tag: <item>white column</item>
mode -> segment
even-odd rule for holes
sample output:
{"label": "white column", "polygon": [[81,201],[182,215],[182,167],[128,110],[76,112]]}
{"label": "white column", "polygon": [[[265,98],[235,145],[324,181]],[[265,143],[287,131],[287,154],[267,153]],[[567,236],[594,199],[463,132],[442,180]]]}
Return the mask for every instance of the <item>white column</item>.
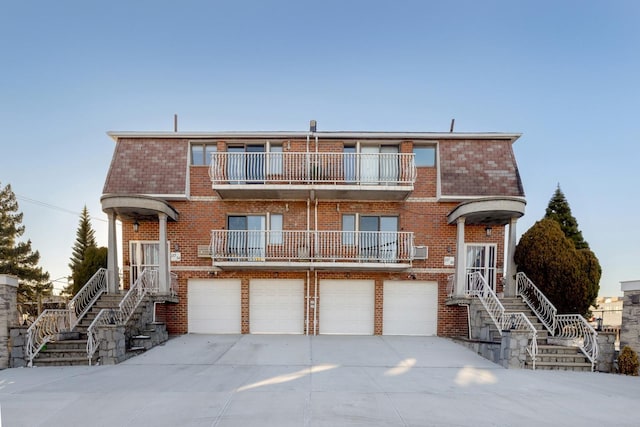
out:
{"label": "white column", "polygon": [[504,292],[504,296],[509,297],[516,296],[516,285],[515,276],[517,267],[514,259],[516,243],[516,228],[517,218],[511,218],[509,224],[507,255],[507,261],[506,278]]}
{"label": "white column", "polygon": [[169,269],[169,263],[167,247],[167,215],[163,213],[158,213],[159,223],[159,293],[169,293],[170,288]]}
{"label": "white column", "polygon": [[117,293],[119,286],[118,257],[118,246],[116,228],[116,214],[113,212],[108,212],[108,246],[107,275],[108,275],[107,282],[107,293]]}
{"label": "white column", "polygon": [[457,296],[465,296],[466,280],[466,263],[465,240],[465,217],[461,217],[457,219],[457,230],[456,253],[455,294]]}

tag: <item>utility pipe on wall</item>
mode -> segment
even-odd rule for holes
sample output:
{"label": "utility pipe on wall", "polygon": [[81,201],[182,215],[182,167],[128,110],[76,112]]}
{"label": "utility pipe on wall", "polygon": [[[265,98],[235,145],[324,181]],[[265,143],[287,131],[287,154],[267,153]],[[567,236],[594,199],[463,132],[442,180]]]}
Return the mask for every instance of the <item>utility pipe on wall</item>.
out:
{"label": "utility pipe on wall", "polygon": [[315,288],[314,297],[314,335],[317,335],[317,329],[318,331],[317,322],[318,299],[318,277],[317,270],[314,270],[314,284]]}

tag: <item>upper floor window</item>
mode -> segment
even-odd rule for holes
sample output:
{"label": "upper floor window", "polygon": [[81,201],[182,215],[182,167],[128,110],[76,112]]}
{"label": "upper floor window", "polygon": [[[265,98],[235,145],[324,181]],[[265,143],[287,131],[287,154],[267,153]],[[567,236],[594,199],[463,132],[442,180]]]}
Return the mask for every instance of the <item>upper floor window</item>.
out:
{"label": "upper floor window", "polygon": [[435,147],[414,146],[413,151],[415,155],[415,162],[417,167],[431,167],[435,166]]}
{"label": "upper floor window", "polygon": [[211,161],[211,155],[217,151],[217,145],[214,143],[210,144],[191,144],[191,165],[210,165]]}

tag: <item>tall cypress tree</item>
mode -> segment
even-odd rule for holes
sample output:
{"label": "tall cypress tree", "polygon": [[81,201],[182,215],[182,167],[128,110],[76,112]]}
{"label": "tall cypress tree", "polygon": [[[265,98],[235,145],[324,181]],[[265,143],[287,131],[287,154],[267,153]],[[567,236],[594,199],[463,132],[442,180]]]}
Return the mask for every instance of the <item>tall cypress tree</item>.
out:
{"label": "tall cypress tree", "polygon": [[72,252],[69,265],[72,272],[71,276],[73,277],[74,283],[65,288],[65,292],[75,294],[85,283],[76,283],[77,279],[83,280],[84,275],[79,274],[79,270],[81,269],[86,258],[88,249],[91,248],[95,248],[97,245],[95,237],[95,232],[91,226],[90,217],[86,204],[81,213],[78,226],[76,233],[76,240]]}
{"label": "tall cypress tree", "polygon": [[41,300],[42,296],[51,294],[53,287],[49,280],[49,274],[37,265],[40,259],[39,251],[33,251],[31,247],[31,241],[23,242],[17,240],[24,234],[25,228],[22,224],[23,215],[19,210],[18,203],[9,183],[4,188],[0,188],[0,273],[17,276],[19,280],[18,297],[20,303],[38,302],[38,311],[40,311]]}
{"label": "tall cypress tree", "polygon": [[562,230],[567,238],[573,241],[576,249],[588,249],[589,245],[584,239],[581,232],[578,227],[578,223],[576,219],[572,214],[571,209],[567,200],[559,185],[559,183],[546,209],[544,219],[551,219],[559,223]]}

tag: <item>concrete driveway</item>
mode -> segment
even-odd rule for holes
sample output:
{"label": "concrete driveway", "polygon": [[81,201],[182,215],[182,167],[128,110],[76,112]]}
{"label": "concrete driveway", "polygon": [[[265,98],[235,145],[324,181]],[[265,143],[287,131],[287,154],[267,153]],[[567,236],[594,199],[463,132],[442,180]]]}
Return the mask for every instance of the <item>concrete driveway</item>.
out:
{"label": "concrete driveway", "polygon": [[0,407],[3,426],[370,426],[461,426],[620,425],[638,426],[640,422],[635,408],[640,397],[640,379],[631,377],[594,373],[506,370],[443,338],[428,337],[260,336],[185,335],[172,339],[166,344],[116,366],[8,369],[0,372]]}

